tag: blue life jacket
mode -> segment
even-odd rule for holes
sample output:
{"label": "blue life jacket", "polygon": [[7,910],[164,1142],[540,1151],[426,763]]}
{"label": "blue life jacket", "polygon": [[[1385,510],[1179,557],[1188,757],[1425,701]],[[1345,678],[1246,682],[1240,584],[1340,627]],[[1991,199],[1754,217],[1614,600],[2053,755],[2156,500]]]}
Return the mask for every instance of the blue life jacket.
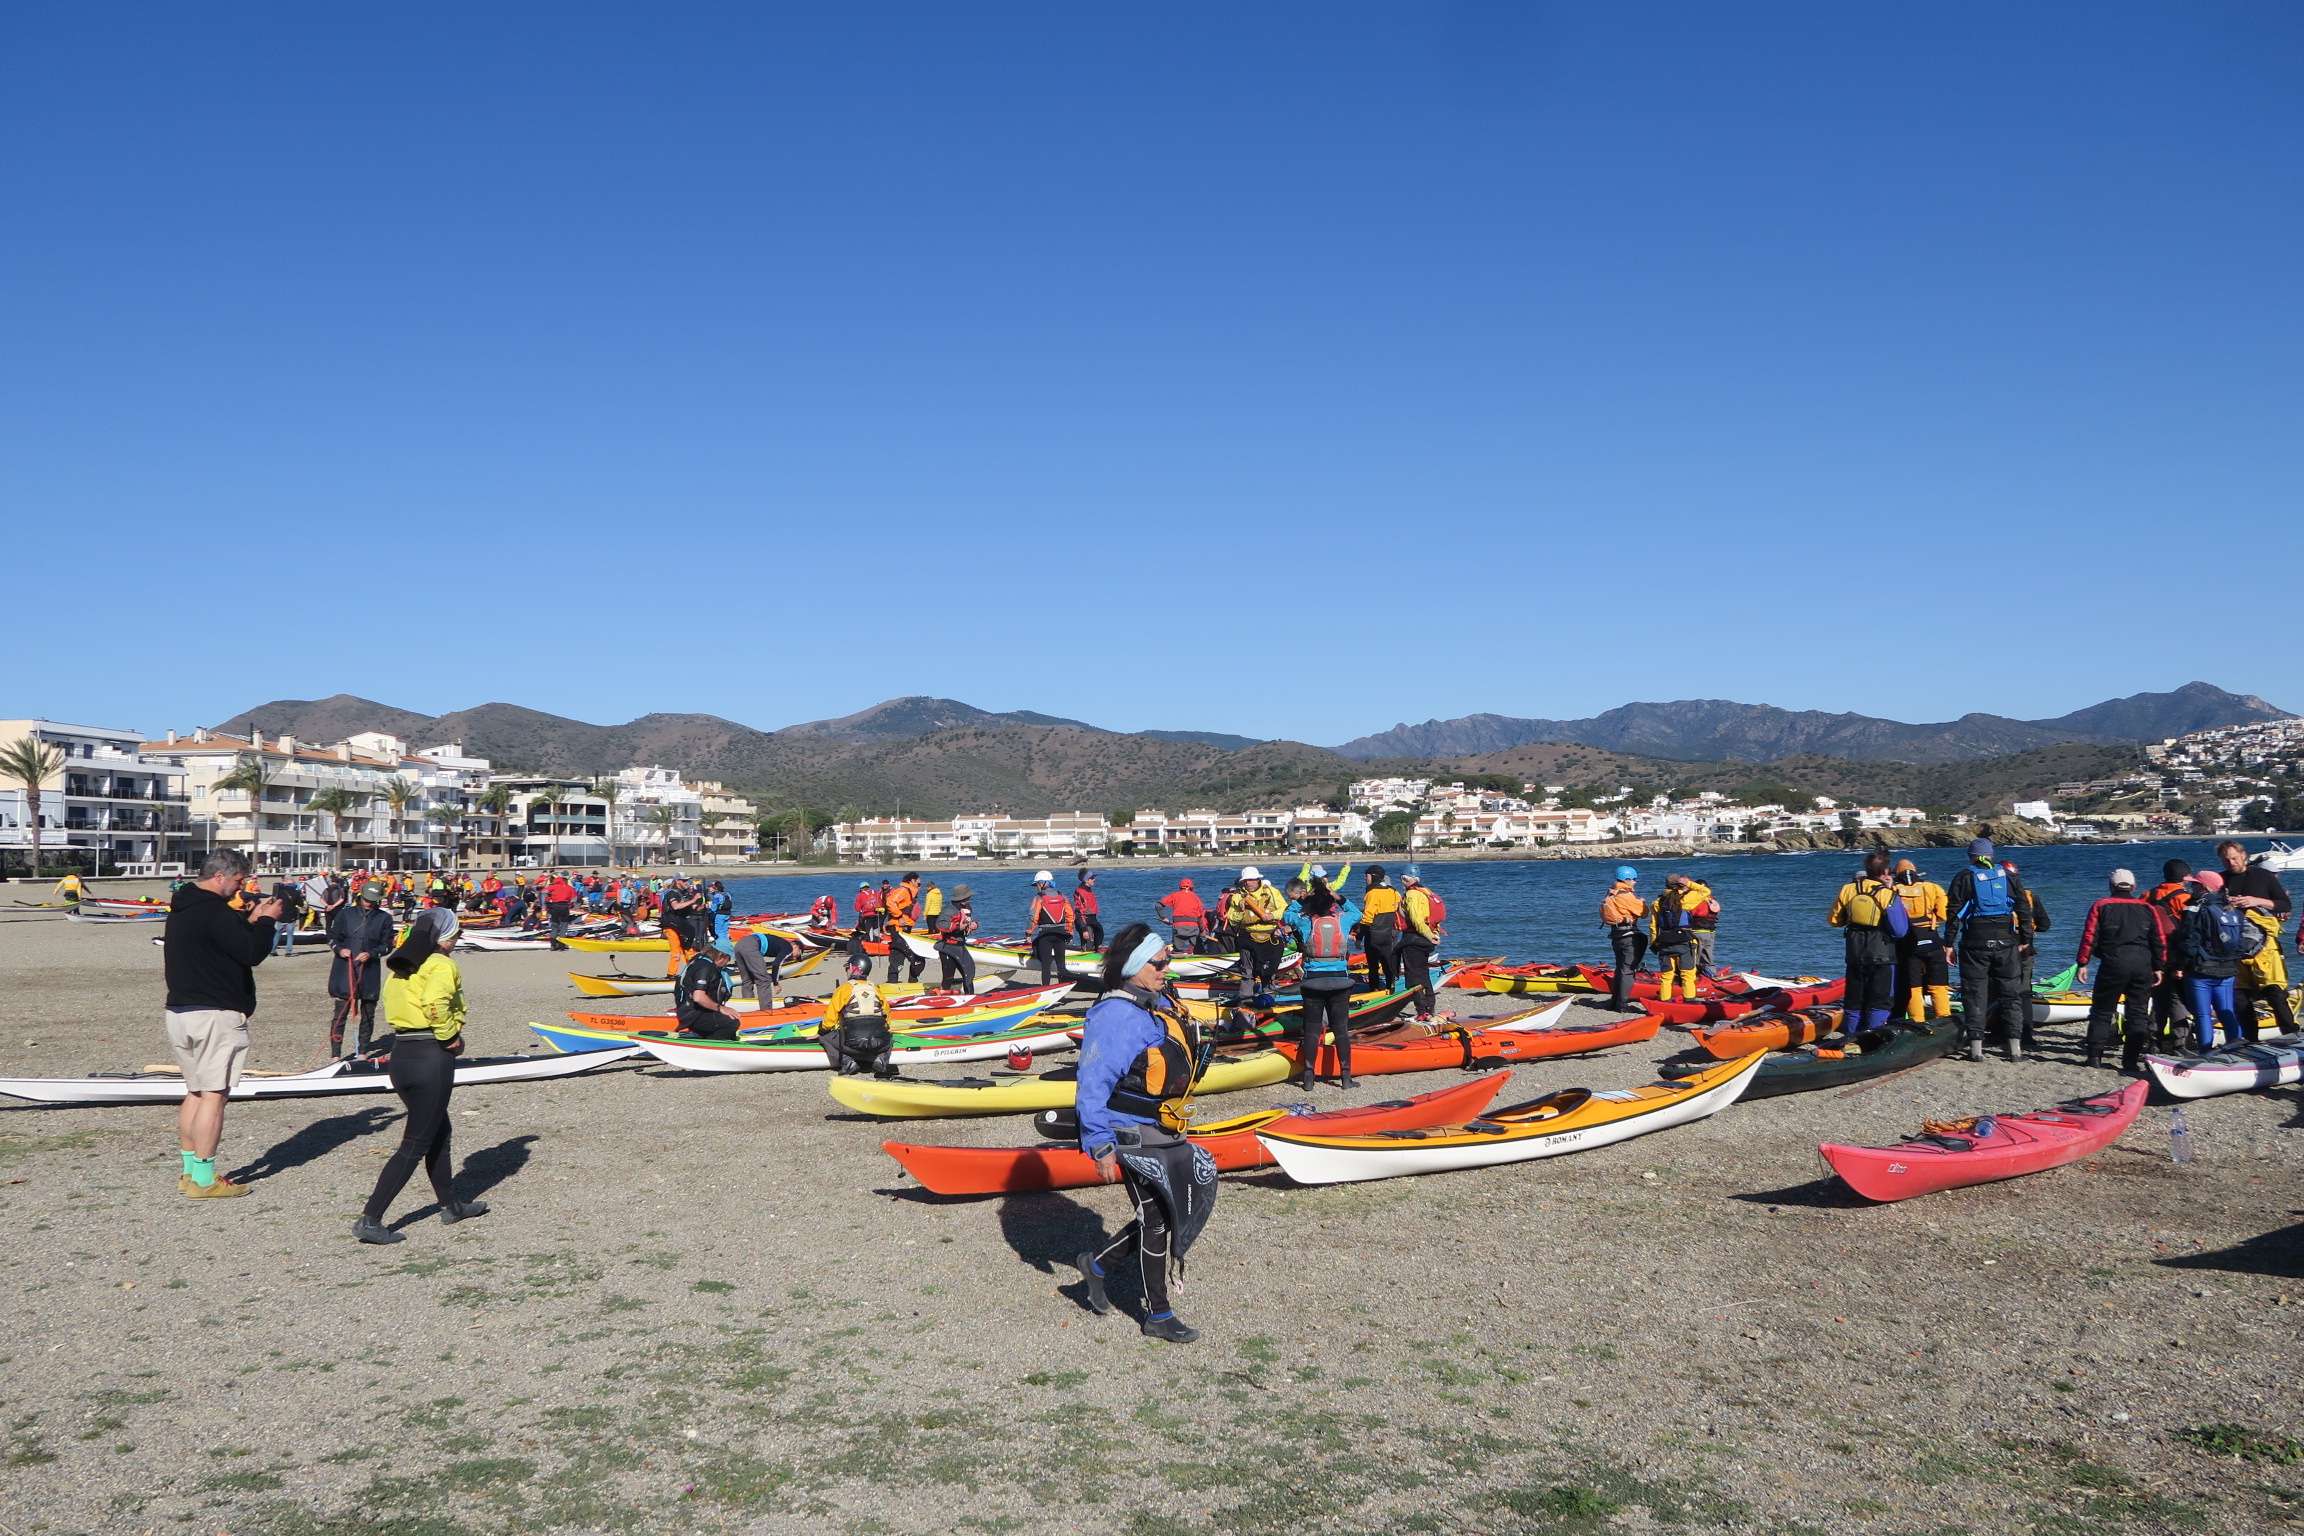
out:
{"label": "blue life jacket", "polygon": [[1989,868],[1972,868],[1969,872],[1974,883],[1974,895],[1958,915],[1963,919],[1974,917],[1999,918],[2011,917],[2016,913],[2011,883],[2005,870],[1994,864]]}

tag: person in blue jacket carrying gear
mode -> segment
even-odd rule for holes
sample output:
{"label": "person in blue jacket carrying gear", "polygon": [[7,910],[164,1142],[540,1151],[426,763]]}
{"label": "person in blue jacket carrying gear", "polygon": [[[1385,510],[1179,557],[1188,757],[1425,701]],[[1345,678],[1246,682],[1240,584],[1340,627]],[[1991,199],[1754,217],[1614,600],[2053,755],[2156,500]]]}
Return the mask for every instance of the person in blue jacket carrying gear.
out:
{"label": "person in blue jacket carrying gear", "polygon": [[1123,928],[1106,947],[1102,972],[1104,993],[1086,1014],[1077,1077],[1076,1109],[1082,1150],[1094,1159],[1103,1182],[1123,1181],[1134,1208],[1134,1219],[1100,1250],[1080,1253],[1075,1262],[1086,1285],[1088,1305],[1100,1315],[1114,1310],[1105,1292],[1106,1265],[1134,1245],[1139,1257],[1145,1314],[1140,1330],[1148,1337],[1179,1343],[1193,1342],[1199,1334],[1175,1315],[1170,1301],[1171,1263],[1180,1277],[1184,1255],[1208,1219],[1217,1192],[1213,1156],[1184,1137],[1191,1087],[1201,1063],[1200,1035],[1183,1006],[1162,990],[1170,946],[1144,923]]}
{"label": "person in blue jacket carrying gear", "polygon": [[1283,923],[1294,934],[1303,959],[1300,989],[1302,1000],[1299,1066],[1301,1090],[1310,1092],[1315,1083],[1318,1047],[1324,1034],[1333,1036],[1340,1088],[1353,1088],[1349,1018],[1354,982],[1349,967],[1350,936],[1362,918],[1355,905],[1331,891],[1324,878],[1315,876],[1303,897],[1289,907]]}
{"label": "person in blue jacket carrying gear", "polygon": [[2023,954],[2034,942],[2033,904],[2016,874],[1996,864],[1994,844],[1980,836],[1969,845],[1970,864],[1953,878],[1947,894],[1946,944],[1961,972],[1962,1040],[1969,1061],[1983,1061],[1985,1039],[1997,1012],[2010,1062],[2023,1060],[2023,1038],[2029,1021],[2030,999],[2023,985]]}

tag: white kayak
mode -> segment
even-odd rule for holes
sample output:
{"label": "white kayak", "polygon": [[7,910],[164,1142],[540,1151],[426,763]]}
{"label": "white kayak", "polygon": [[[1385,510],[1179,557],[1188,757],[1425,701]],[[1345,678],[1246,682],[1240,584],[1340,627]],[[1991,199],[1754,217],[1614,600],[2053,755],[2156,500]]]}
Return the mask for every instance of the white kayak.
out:
{"label": "white kayak", "polygon": [[2264,1035],[2256,1042],[2230,1046],[2202,1056],[2189,1058],[2148,1055],[2143,1059],[2154,1080],[2173,1097],[2196,1099],[2304,1081],[2304,1033]]}
{"label": "white kayak", "polygon": [[[177,1102],[185,1095],[181,1077],[171,1071],[64,1078],[0,1079],[0,1095],[47,1103],[116,1104]],[[392,1091],[383,1062],[364,1060],[334,1062],[308,1072],[273,1075],[246,1074],[228,1096],[234,1100],[279,1097],[312,1097]],[[500,1056],[460,1061],[454,1069],[457,1087],[566,1077],[642,1054],[638,1046],[573,1055]]]}
{"label": "white kayak", "polygon": [[[810,1042],[778,1041],[756,1043],[689,1040],[652,1037],[640,1041],[641,1048],[666,1064],[686,1070],[714,1072],[821,1071],[830,1068],[828,1055]],[[949,1043],[895,1047],[890,1054],[891,1064],[900,1069],[925,1064],[959,1063],[997,1059],[1019,1051],[1035,1054],[1066,1049],[1075,1044],[1072,1025],[1029,1033],[1006,1033],[980,1039],[953,1038]]]}
{"label": "white kayak", "polygon": [[129,924],[165,921],[168,914],[165,909],[130,911],[100,911],[78,910],[66,913],[66,920],[73,923],[96,924]]}

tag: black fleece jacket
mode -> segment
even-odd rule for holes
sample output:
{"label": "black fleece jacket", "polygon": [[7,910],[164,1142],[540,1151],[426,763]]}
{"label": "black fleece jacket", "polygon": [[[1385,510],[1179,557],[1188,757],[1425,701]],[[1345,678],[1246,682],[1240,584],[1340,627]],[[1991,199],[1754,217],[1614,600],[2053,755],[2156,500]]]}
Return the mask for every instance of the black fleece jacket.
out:
{"label": "black fleece jacket", "polygon": [[188,884],[177,890],[164,926],[164,968],[168,1009],[217,1009],[252,1015],[257,1007],[253,969],[270,954],[276,925],[272,919],[250,920],[223,897],[195,884]]}

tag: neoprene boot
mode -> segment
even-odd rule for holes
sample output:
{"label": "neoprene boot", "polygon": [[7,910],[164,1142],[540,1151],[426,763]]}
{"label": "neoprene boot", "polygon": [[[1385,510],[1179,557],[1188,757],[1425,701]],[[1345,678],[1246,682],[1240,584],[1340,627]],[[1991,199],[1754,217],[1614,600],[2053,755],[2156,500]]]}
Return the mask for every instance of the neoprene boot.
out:
{"label": "neoprene boot", "polygon": [[486,1201],[452,1201],[444,1205],[440,1220],[443,1225],[449,1225],[487,1214],[490,1208]]}
{"label": "neoprene boot", "polygon": [[2085,1065],[2088,1069],[2101,1069],[2105,1066],[2103,1049],[2091,1046],[2087,1051]]}
{"label": "neoprene boot", "polygon": [[1145,1336],[1179,1344],[1195,1342],[1199,1337],[1198,1332],[1170,1313],[1164,1317],[1147,1319],[1141,1325],[1141,1331]]}
{"label": "neoprene boot", "polygon": [[2142,1074],[2141,1048],[2132,1043],[2124,1048],[2121,1059],[2120,1072],[2133,1076]]}
{"label": "neoprene boot", "polygon": [[1934,1015],[1938,1021],[1947,1020],[1951,1017],[1951,990],[1949,985],[1937,985],[1928,988]]}
{"label": "neoprene boot", "polygon": [[1075,1264],[1085,1284],[1087,1304],[1097,1315],[1110,1315],[1114,1309],[1105,1291],[1104,1278],[1098,1266],[1093,1252],[1082,1252],[1076,1257]]}
{"label": "neoprene boot", "polygon": [[405,1241],[404,1235],[363,1217],[355,1223],[354,1234],[360,1243],[383,1245]]}
{"label": "neoprene boot", "polygon": [[1970,1062],[1981,1063],[1985,1058],[1985,1049],[1984,1042],[1981,1036],[1971,1038],[1967,1043],[1966,1057]]}

